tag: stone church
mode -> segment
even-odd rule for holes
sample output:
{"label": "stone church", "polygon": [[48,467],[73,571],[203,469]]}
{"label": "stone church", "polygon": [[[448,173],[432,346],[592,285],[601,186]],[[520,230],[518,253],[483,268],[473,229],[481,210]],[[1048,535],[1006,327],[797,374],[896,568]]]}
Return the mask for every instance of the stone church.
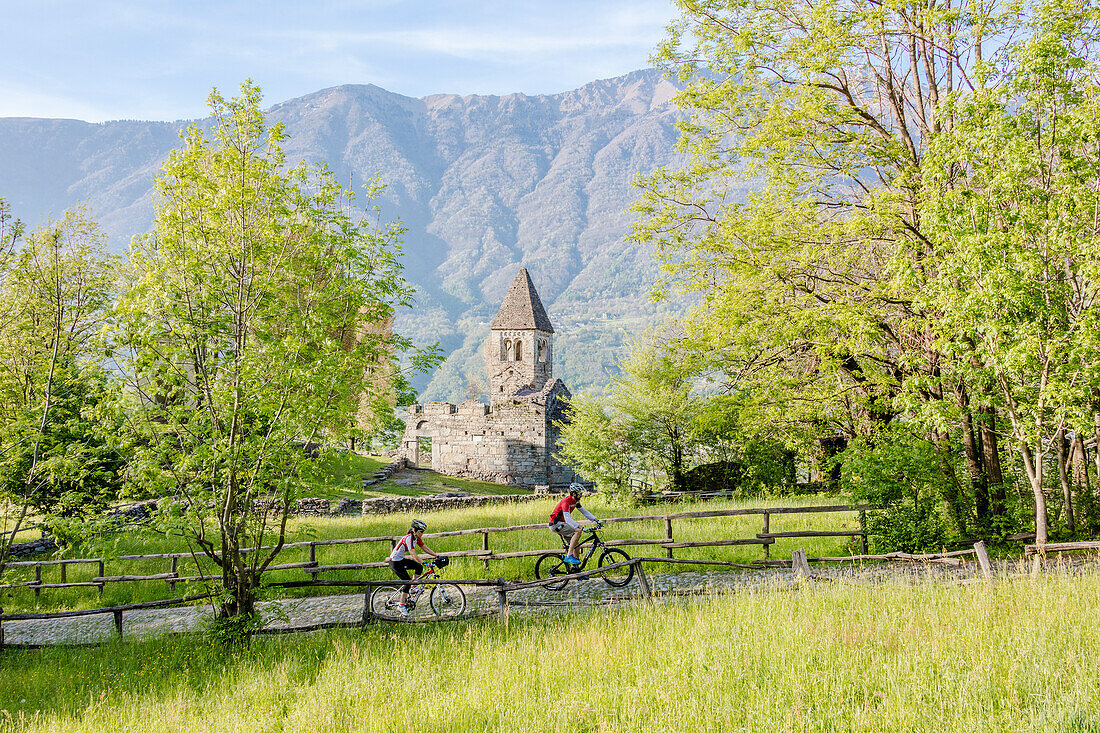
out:
{"label": "stone church", "polygon": [[[554,454],[559,431],[553,424],[565,419],[564,406],[571,393],[561,380],[553,377],[553,328],[527,270],[520,269],[490,327],[490,340],[486,358],[490,384],[489,405],[479,401],[466,401],[459,404],[432,402],[408,407],[401,452],[411,465],[429,467],[440,473],[529,488],[542,487],[560,488],[576,478],[574,470],[558,461]],[[430,438],[430,456],[425,453]]]}

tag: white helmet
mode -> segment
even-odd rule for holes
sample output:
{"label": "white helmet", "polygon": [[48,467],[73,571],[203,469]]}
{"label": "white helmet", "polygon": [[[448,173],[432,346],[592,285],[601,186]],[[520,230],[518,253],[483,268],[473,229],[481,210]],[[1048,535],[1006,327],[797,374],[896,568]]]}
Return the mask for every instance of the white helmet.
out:
{"label": "white helmet", "polygon": [[582,495],[585,491],[585,487],[581,484],[577,482],[574,482],[569,485],[568,493],[571,495],[578,496]]}

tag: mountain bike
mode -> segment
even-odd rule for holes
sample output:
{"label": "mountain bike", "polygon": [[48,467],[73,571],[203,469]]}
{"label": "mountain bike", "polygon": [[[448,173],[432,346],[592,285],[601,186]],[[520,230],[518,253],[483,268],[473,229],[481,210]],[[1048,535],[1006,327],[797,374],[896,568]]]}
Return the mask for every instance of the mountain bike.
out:
{"label": "mountain bike", "polygon": [[[387,620],[424,619],[433,615],[439,618],[454,618],[462,615],[466,608],[466,597],[460,585],[450,583],[412,586],[406,605],[408,616],[403,615],[398,607],[401,595],[401,587],[405,583],[399,582],[392,584],[378,586],[371,595],[370,606],[372,613],[376,616]],[[440,569],[448,564],[446,556],[425,562],[425,570],[412,580],[419,580],[438,578]],[[421,598],[427,592],[427,603],[421,602]]]}
{"label": "mountain bike", "polygon": [[[568,549],[568,540],[562,537],[564,551],[540,554],[535,566],[535,577],[541,579],[562,576],[560,582],[549,583],[544,586],[551,590],[562,590],[569,581],[568,575],[584,570],[588,562],[598,550],[602,550],[598,558],[598,567],[604,567],[631,560],[630,556],[621,549],[607,547],[597,534],[598,526],[585,529],[589,536],[583,539],[578,546],[579,555],[588,544],[588,550],[578,565],[569,565],[564,562],[565,553]],[[614,587],[625,587],[632,579],[635,567],[631,564],[606,572],[601,576],[605,582]]]}

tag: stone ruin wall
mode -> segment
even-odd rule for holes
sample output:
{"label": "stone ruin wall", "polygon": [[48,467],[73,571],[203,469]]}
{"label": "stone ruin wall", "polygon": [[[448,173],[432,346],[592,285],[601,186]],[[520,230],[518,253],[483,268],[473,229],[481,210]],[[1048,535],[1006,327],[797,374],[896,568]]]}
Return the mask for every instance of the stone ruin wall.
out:
{"label": "stone ruin wall", "polygon": [[[547,444],[547,421],[544,406],[534,401],[499,401],[492,408],[478,401],[469,401],[456,405],[434,401],[410,409],[407,420],[416,425],[418,434],[432,437],[431,468],[440,473],[502,484],[529,487],[559,482],[547,481],[548,465],[558,463],[551,457],[552,447]],[[420,456],[421,465],[427,463],[426,456]]]}

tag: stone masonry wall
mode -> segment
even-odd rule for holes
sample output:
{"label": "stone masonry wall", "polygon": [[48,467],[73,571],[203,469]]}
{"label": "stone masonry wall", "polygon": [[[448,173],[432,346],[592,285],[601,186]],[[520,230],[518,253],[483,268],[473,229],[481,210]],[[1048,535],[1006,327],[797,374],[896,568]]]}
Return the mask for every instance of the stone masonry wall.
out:
{"label": "stone masonry wall", "polygon": [[426,403],[421,413],[409,418],[430,420],[430,432],[433,440],[431,468],[440,473],[509,485],[532,486],[547,483],[546,442],[546,409],[538,402],[522,400],[495,403],[492,410],[482,402],[468,401],[457,406],[446,403]]}

